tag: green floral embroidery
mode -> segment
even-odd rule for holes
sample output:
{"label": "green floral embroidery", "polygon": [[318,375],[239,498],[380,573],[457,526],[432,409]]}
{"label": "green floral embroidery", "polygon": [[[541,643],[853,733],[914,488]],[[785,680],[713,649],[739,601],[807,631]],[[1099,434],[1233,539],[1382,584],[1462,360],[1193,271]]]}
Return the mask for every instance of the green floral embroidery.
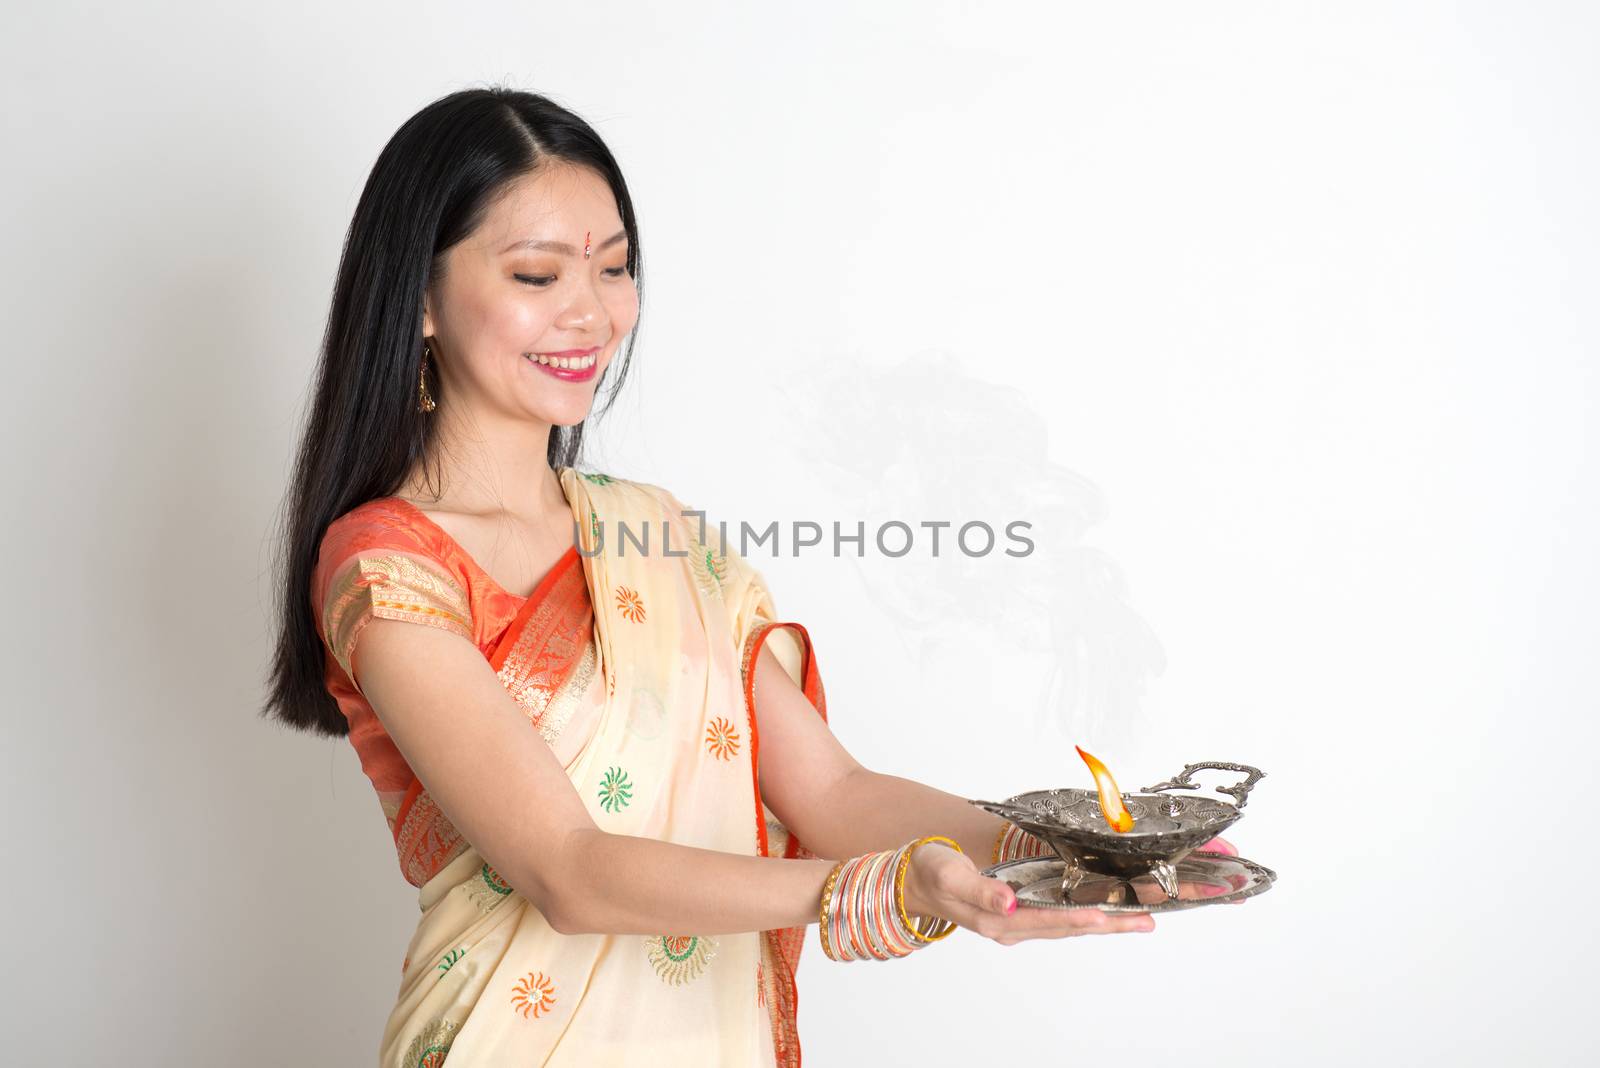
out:
{"label": "green floral embroidery", "polygon": [[458,961],[464,956],[464,949],[457,948],[451,951],[444,956],[438,966],[439,970],[442,974],[446,972]]}
{"label": "green floral embroidery", "polygon": [[480,867],[480,871],[467,879],[461,886],[462,892],[481,912],[488,913],[508,898],[512,891],[512,887],[500,877],[498,872],[485,862]]}
{"label": "green floral embroidery", "polygon": [[602,782],[598,796],[604,809],[610,812],[616,812],[630,804],[632,784],[621,767],[613,767],[608,770]]}
{"label": "green floral embroidery", "polygon": [[502,896],[510,894],[512,889],[489,864],[485,863],[481,866],[480,875],[485,884],[493,891]]}
{"label": "green floral embroidery", "polygon": [[611,476],[599,472],[595,473],[580,473],[583,478],[595,485],[604,485],[609,484],[615,481]]}
{"label": "green floral embroidery", "polygon": [[593,510],[590,514],[591,526],[591,535],[597,545],[600,541],[601,537],[601,531],[597,515]]}

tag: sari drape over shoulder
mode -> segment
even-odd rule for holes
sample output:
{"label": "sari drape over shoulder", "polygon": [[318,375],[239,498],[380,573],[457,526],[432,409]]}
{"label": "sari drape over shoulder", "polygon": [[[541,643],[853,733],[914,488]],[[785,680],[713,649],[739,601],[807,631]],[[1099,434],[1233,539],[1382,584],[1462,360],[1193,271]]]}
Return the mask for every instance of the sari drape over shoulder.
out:
{"label": "sari drape over shoulder", "polygon": [[373,618],[401,619],[446,630],[474,642],[541,740],[552,748],[601,830],[753,856],[811,856],[762,802],[758,770],[760,735],[753,700],[754,659],[767,644],[825,720],[825,697],[809,635],[799,623],[780,621],[763,576],[669,492],[655,485],[558,469],[579,538],[526,599],[501,589],[451,537],[406,500],[390,497],[368,502],[336,519],[324,536],[310,594],[325,646],[327,688],[349,721],[351,741],[379,797],[404,877],[419,890],[420,919],[405,956],[397,1001],[381,1037],[380,1066],[538,1064],[620,1064],[644,1054],[656,1065],[800,1065],[795,972],[806,928],[713,935],[668,930],[655,935],[560,934],[463,839],[405,762],[352,677],[352,655],[364,627]]}

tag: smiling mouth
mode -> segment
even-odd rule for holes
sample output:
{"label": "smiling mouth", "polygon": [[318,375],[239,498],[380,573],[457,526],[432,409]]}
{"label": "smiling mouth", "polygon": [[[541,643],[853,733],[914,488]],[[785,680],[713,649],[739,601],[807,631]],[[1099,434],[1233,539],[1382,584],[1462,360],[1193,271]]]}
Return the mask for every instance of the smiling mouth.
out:
{"label": "smiling mouth", "polygon": [[565,370],[582,370],[592,367],[597,362],[598,352],[580,356],[548,356],[531,353],[523,353],[524,357],[535,363],[542,365]]}

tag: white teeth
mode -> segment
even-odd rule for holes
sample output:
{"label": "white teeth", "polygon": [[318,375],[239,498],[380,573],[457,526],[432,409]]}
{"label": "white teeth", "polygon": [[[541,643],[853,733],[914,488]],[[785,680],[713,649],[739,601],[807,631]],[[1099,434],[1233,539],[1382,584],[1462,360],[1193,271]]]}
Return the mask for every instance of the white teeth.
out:
{"label": "white teeth", "polygon": [[581,357],[553,357],[540,354],[529,354],[529,358],[542,365],[551,366],[561,369],[586,369],[594,365],[597,361],[597,352]]}

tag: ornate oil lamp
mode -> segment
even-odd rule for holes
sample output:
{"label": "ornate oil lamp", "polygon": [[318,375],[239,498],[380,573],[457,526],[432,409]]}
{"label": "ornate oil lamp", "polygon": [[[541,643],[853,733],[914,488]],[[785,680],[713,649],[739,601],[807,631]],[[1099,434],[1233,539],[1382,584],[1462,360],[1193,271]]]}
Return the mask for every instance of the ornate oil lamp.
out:
{"label": "ornate oil lamp", "polygon": [[[1000,802],[970,802],[1005,819],[1047,843],[1058,857],[1006,861],[984,872],[1011,882],[1023,904],[1055,908],[1120,906],[1131,911],[1165,910],[1246,897],[1266,890],[1277,877],[1272,871],[1244,858],[1196,850],[1240,819],[1249,792],[1265,774],[1256,767],[1228,762],[1190,763],[1176,776],[1134,794],[1119,793],[1104,766],[1080,749],[1099,783],[1099,790],[1065,788],[1027,792]],[[1190,777],[1203,768],[1239,772],[1246,777],[1235,785],[1215,787],[1217,793],[1232,797],[1232,803],[1213,798],[1170,794],[1174,789],[1201,790]],[[1165,894],[1165,901],[1142,901],[1132,882],[1148,874]],[[1188,881],[1202,885],[1201,896],[1183,897],[1179,888]],[[1073,893],[1093,882],[1088,902]]]}

